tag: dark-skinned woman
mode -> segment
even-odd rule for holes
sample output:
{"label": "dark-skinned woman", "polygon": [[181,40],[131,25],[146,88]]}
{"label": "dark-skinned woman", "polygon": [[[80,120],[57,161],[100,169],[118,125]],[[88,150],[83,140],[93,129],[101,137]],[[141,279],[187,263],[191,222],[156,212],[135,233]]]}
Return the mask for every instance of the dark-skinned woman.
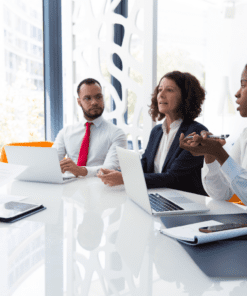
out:
{"label": "dark-skinned woman", "polygon": [[[212,197],[219,200],[229,200],[235,193],[245,205],[247,202],[247,128],[245,128],[234,145],[230,153],[228,154],[223,147],[225,140],[216,139],[212,138],[208,138],[209,132],[203,131],[198,136],[197,133],[193,133],[193,140],[188,139],[183,135],[181,135],[180,142],[180,147],[189,151],[195,155],[202,155],[206,158],[202,172],[203,180],[203,185],[207,193]],[[239,105],[237,109],[242,117],[247,117],[247,65],[245,65],[241,77],[241,86],[235,95],[237,99],[236,102]]]}

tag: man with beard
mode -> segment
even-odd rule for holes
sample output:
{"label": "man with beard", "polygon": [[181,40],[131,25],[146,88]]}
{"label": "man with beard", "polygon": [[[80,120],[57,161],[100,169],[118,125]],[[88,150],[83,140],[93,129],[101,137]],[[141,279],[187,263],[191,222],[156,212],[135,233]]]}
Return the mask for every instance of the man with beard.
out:
{"label": "man with beard", "polygon": [[[77,100],[78,104],[82,109],[84,116],[82,121],[64,128],[59,132],[54,143],[53,148],[57,148],[62,173],[69,172],[77,176],[95,176],[97,172],[100,168],[117,169],[119,166],[116,149],[116,146],[126,148],[126,136],[122,130],[110,122],[105,120],[102,116],[104,109],[104,100],[100,83],[94,79],[88,78],[79,83],[77,90],[78,96]],[[67,158],[63,158],[67,155]]]}

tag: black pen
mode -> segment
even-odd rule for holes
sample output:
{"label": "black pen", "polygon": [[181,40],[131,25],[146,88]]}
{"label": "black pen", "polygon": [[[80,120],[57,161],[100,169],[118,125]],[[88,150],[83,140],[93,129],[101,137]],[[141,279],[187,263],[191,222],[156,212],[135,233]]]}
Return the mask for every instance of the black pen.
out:
{"label": "black pen", "polygon": [[[229,137],[231,135],[227,134],[225,135],[216,135],[218,136],[214,135],[208,135],[207,138],[212,138],[221,139],[225,139]],[[194,137],[192,136],[188,136],[190,137],[186,137],[186,139],[191,139]]]}

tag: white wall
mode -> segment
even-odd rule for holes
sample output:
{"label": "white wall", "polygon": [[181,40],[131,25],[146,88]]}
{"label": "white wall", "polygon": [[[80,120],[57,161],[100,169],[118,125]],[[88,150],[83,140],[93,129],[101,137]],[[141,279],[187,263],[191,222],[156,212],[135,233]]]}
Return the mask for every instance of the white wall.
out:
{"label": "white wall", "polygon": [[[246,125],[247,127],[247,121],[241,117],[238,111],[236,111],[237,105],[235,95],[240,86],[240,76],[245,64],[247,63],[247,24],[246,20],[247,12],[247,4],[240,4],[235,6],[235,14],[233,19],[228,19],[224,18],[220,7],[215,7],[209,6],[208,17],[208,22],[206,60],[206,82],[207,98],[205,104],[205,112],[204,123],[212,133],[226,133],[230,134],[229,142],[234,142]],[[226,94],[224,94],[223,85],[224,76],[229,77],[229,91],[235,112],[235,114],[228,114],[226,106],[221,115],[219,115],[219,108],[221,108],[223,103],[221,99],[226,98]]]}

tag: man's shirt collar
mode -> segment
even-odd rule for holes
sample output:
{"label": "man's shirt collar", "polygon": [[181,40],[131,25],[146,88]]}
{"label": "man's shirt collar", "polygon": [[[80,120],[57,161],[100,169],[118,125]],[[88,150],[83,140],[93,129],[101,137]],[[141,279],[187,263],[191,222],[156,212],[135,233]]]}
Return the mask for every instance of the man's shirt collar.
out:
{"label": "man's shirt collar", "polygon": [[101,116],[97,118],[92,121],[89,121],[85,119],[85,118],[84,116],[82,122],[84,126],[86,123],[87,122],[91,122],[97,127],[99,127],[103,121],[104,120],[102,114]]}

